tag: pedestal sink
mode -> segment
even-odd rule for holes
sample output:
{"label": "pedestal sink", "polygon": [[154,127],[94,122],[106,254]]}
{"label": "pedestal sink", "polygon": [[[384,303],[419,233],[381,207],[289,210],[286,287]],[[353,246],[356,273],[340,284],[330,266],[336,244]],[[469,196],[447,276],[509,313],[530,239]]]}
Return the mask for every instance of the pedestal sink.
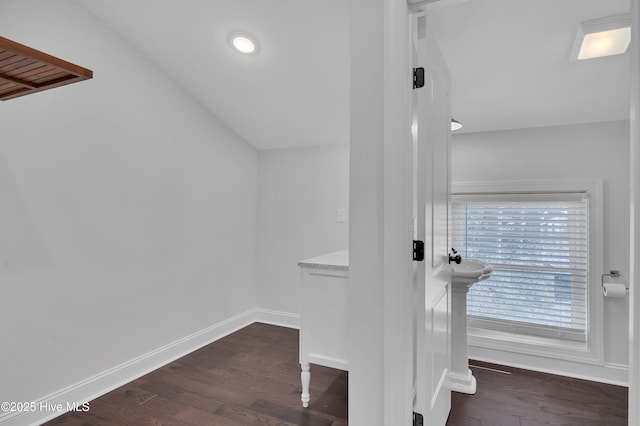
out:
{"label": "pedestal sink", "polygon": [[474,394],[476,390],[476,380],[468,366],[467,327],[467,294],[470,287],[475,283],[489,278],[492,271],[492,266],[478,260],[466,259],[459,264],[452,264],[451,278],[452,290],[452,362],[451,383],[453,391],[469,394]]}

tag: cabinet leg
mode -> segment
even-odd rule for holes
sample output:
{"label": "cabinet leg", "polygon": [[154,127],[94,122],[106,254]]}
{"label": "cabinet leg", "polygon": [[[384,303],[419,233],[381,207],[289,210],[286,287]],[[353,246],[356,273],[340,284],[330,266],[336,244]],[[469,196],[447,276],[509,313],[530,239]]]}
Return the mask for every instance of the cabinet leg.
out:
{"label": "cabinet leg", "polygon": [[302,392],[301,399],[303,407],[306,408],[309,406],[310,396],[309,392],[310,382],[310,367],[309,363],[301,363],[301,374]]}

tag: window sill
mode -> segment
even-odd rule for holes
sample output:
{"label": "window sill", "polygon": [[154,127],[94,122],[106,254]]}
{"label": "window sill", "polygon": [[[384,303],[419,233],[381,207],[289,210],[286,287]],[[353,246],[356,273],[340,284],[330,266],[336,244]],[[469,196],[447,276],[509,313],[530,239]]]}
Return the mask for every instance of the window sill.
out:
{"label": "window sill", "polygon": [[520,334],[469,327],[468,330],[468,344],[475,347],[505,351],[521,354],[593,364],[602,364],[602,362],[589,346],[588,343],[545,337],[532,336]]}

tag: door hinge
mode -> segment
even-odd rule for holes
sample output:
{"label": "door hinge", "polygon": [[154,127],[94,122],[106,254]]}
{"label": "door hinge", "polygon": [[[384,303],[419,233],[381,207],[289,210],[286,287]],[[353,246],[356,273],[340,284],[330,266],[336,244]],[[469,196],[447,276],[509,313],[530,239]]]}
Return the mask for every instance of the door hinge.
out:
{"label": "door hinge", "polygon": [[423,67],[419,67],[417,68],[413,68],[413,89],[424,87],[424,69]]}
{"label": "door hinge", "polygon": [[423,420],[423,415],[415,412],[413,414],[413,426],[423,426],[424,421]]}
{"label": "door hinge", "polygon": [[423,261],[424,259],[424,242],[419,240],[413,240],[413,260],[416,261]]}

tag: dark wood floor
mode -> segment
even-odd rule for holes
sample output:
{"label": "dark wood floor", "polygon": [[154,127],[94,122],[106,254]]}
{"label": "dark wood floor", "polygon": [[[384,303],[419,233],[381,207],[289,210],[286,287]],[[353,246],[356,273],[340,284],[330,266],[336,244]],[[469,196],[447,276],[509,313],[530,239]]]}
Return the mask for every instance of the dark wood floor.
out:
{"label": "dark wood floor", "polygon": [[298,330],[289,329],[256,323],[186,356],[105,395],[91,402],[89,412],[69,413],[51,421],[47,425],[105,426],[118,425],[194,425],[211,426],[270,425],[347,426],[347,372],[312,365],[311,400],[309,409],[303,409],[300,400],[300,366],[298,362]]}
{"label": "dark wood floor", "polygon": [[[261,324],[254,324],[90,402],[90,411],[65,414],[46,425],[102,426],[121,425],[195,425],[212,426],[261,425],[347,426],[347,373],[319,366],[312,366],[311,399],[309,410],[301,408],[298,354],[298,331]],[[539,426],[543,425],[566,426],[619,426],[627,425],[627,388],[620,387],[476,362],[472,368],[478,382],[478,392],[474,395],[452,393],[452,411],[446,426]],[[487,367],[508,373],[493,371]]]}
{"label": "dark wood floor", "polygon": [[627,426],[627,388],[502,366],[471,361],[471,369],[477,380],[477,394],[469,395],[452,392],[452,408],[447,426],[540,426],[544,425],[565,426]]}

